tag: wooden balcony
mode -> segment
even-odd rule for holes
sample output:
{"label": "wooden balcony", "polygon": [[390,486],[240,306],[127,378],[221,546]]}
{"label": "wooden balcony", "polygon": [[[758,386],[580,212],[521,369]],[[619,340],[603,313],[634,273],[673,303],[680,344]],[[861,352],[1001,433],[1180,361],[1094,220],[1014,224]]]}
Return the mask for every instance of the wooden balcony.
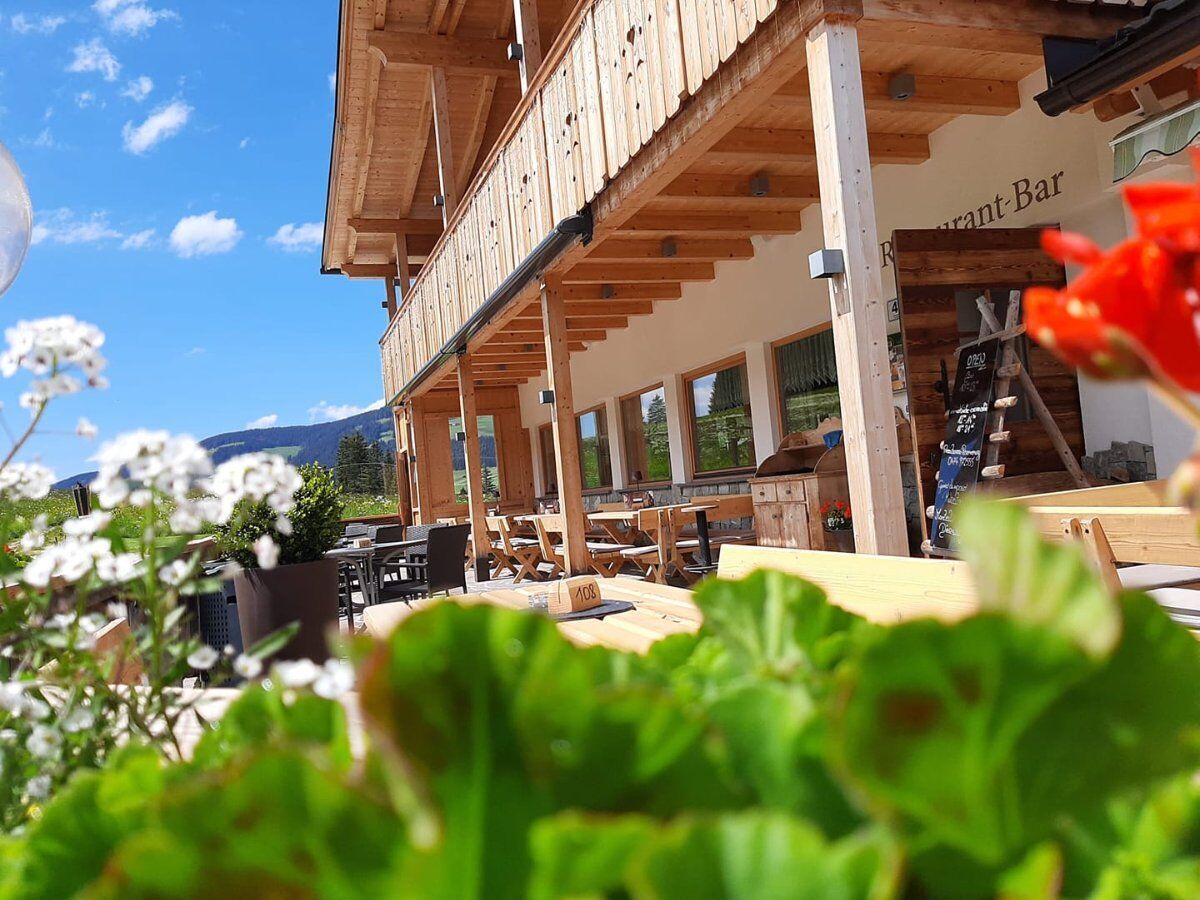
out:
{"label": "wooden balcony", "polygon": [[[585,0],[568,15],[553,46],[430,252],[380,342],[386,399],[392,402],[557,223],[591,205],[596,211],[597,243],[562,260],[569,300],[619,302],[568,321],[572,349],[580,349],[658,300],[678,298],[682,282],[712,279],[714,262],[751,256],[750,236],[799,231],[801,210],[819,200],[804,38],[815,22],[828,18],[857,21],[862,47],[863,81],[873,163],[918,164],[930,158],[928,135],[958,115],[1005,115],[1019,106],[1016,82],[1040,67],[1042,35],[1100,36],[1110,34],[1132,14],[1129,10],[1037,0],[698,0]],[[507,335],[488,335],[498,356],[479,383],[519,383],[545,370],[540,331],[531,293],[509,311]],[[910,104],[891,95],[889,72],[917,71],[918,89]],[[754,177],[769,173],[768,188],[757,190]],[[454,377],[448,364],[441,379]]]}

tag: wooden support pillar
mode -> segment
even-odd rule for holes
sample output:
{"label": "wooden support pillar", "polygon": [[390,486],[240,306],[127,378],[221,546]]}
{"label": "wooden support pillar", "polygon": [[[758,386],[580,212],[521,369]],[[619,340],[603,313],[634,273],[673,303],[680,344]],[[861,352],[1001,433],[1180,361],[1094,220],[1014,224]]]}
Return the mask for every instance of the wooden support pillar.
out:
{"label": "wooden support pillar", "polygon": [[426,455],[427,445],[423,402],[419,399],[408,400],[408,417],[411,440],[409,446],[410,475],[413,486],[413,498],[415,502],[414,519],[416,524],[434,524],[432,517],[432,498],[428,479],[423,473],[423,466],[427,470],[429,464]]}
{"label": "wooden support pillar", "polygon": [[386,293],[386,308],[389,322],[395,317],[398,307],[396,289],[396,280],[391,277],[386,277],[384,281]]}
{"label": "wooden support pillar", "polygon": [[853,22],[828,19],[817,24],[807,36],[807,58],[826,249],[842,251],[845,272],[830,279],[832,315],[850,495],[857,552],[907,557],[909,552],[891,387],[886,310],[883,297],[878,239],[857,30]]}
{"label": "wooden support pillar", "polygon": [[444,200],[442,208],[443,224],[448,222],[458,204],[458,189],[455,177],[451,137],[451,126],[445,69],[441,67],[433,67],[431,73],[432,110],[433,125],[439,175],[440,193]]}
{"label": "wooden support pillar", "polygon": [[586,540],[587,523],[584,514],[578,432],[574,408],[565,306],[562,294],[561,275],[546,275],[541,286],[541,303],[545,338],[548,386],[553,393],[552,416],[553,437],[556,451],[556,469],[560,510],[564,519],[565,568],[568,575],[586,574],[590,569],[587,559]]}
{"label": "wooden support pillar", "polygon": [[465,438],[465,459],[468,501],[476,575],[477,581],[490,581],[490,544],[485,521],[486,512],[482,486],[482,463],[479,439],[478,418],[472,360],[470,354],[464,353],[458,356],[457,372],[462,425]]}
{"label": "wooden support pillar", "polygon": [[522,96],[527,92],[534,75],[541,66],[543,58],[540,37],[537,0],[513,0],[516,41],[521,46],[522,54],[520,61],[520,79]]}
{"label": "wooden support pillar", "polygon": [[395,444],[397,451],[395,457],[395,483],[398,501],[397,510],[404,525],[414,525],[412,495],[409,468],[410,442],[407,411],[404,407],[393,407]]}

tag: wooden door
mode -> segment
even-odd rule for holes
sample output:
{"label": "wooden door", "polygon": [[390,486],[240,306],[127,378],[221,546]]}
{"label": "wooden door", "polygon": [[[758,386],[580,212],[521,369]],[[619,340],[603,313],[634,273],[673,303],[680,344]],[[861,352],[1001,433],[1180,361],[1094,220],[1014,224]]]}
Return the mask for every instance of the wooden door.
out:
{"label": "wooden door", "polygon": [[[940,452],[946,425],[946,395],[952,386],[956,366],[955,349],[963,341],[979,337],[977,321],[967,314],[978,295],[990,290],[992,297],[1007,299],[1008,294],[1035,285],[1060,286],[1066,282],[1064,269],[1040,250],[1040,229],[899,230],[893,234],[894,269],[900,306],[914,451],[918,467],[921,511],[933,503]],[[1077,459],[1083,455],[1083,440],[1078,387],[1075,373],[1033,342],[1022,339],[1020,350],[1032,379]],[[1002,447],[1000,460],[1006,467],[1006,477],[1066,473],[1050,439],[1035,416],[1009,416],[1010,443]],[[922,529],[928,538],[928,522],[922,513]]]}

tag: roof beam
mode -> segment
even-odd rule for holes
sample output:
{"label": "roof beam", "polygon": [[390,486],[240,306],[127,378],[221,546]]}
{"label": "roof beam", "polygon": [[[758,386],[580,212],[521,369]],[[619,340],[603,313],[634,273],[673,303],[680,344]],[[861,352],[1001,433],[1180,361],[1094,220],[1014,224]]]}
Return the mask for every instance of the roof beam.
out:
{"label": "roof beam", "polygon": [[[791,161],[815,161],[817,155],[813,131],[804,130],[761,128],[738,128],[717,142],[709,152],[710,158],[742,162]],[[930,156],[929,140],[927,135],[907,134],[873,133],[868,137],[871,160],[876,163],[917,164],[927,161]]]}
{"label": "roof beam", "polygon": [[[863,72],[864,97],[868,109],[896,112],[923,112],[941,114],[1007,115],[1020,109],[1019,89],[1017,83],[1004,80],[914,75],[916,90],[907,99],[899,100],[892,97],[890,86],[893,73]],[[811,101],[807,75],[800,75],[768,100],[768,107],[796,109],[811,114]]]}
{"label": "roof beam", "polygon": [[653,208],[684,208],[757,211],[755,210],[799,210],[819,200],[819,187],[816,177],[774,175],[763,173],[757,176],[697,174],[688,173],[674,180],[649,204]]}
{"label": "roof beam", "polygon": [[[672,259],[659,262],[638,262],[621,265],[619,270],[622,280],[631,282],[678,281],[712,281],[715,277],[715,268],[712,262],[677,262]],[[613,277],[614,268],[611,262],[584,262],[576,265],[564,275],[564,283],[606,283]]]}
{"label": "roof beam", "polygon": [[431,235],[437,237],[443,233],[444,227],[441,219],[427,218],[378,218],[356,217],[349,219],[348,226],[361,234],[382,234]]}
{"label": "roof beam", "polygon": [[367,37],[369,48],[377,54],[387,66],[397,65],[439,67],[451,72],[512,78],[518,76],[518,70],[506,57],[508,44],[504,39],[486,38],[471,38],[430,34],[423,32],[392,30],[372,31]]}
{"label": "roof beam", "polygon": [[[615,235],[676,235],[688,233],[703,234],[710,237],[719,235],[742,236],[748,235],[791,234],[801,232],[802,220],[800,212],[711,213],[707,212],[686,212],[653,210],[638,212],[614,231]],[[621,272],[612,272],[611,276],[624,278]]]}
{"label": "roof beam", "polygon": [[719,239],[690,238],[638,239],[607,239],[589,251],[587,259],[594,260],[650,262],[655,261],[671,262],[677,260],[686,261],[695,260],[710,261],[753,258],[754,253],[753,246],[749,238],[735,238]]}
{"label": "roof beam", "polygon": [[863,20],[973,29],[988,34],[1028,34],[1035,38],[1040,48],[1041,38],[1046,35],[1093,39],[1111,37],[1125,25],[1145,13],[1135,8],[1118,7],[1105,3],[1048,3],[1044,0],[973,0],[955,3],[944,0],[862,0]]}
{"label": "roof beam", "polygon": [[663,301],[680,299],[682,295],[682,286],[678,283],[647,283],[643,284],[586,284],[564,285],[562,289],[564,300],[568,304],[579,301],[603,301],[607,302],[633,300],[642,300]]}

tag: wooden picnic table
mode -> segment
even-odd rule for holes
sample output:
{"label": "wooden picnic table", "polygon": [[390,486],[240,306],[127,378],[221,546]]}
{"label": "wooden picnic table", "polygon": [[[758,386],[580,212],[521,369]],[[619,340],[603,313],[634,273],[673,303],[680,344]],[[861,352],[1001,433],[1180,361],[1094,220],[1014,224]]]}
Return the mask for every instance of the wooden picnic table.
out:
{"label": "wooden picnic table", "polygon": [[639,532],[636,526],[637,516],[641,510],[635,509],[601,511],[588,514],[588,520],[598,525],[612,538],[614,543],[627,545],[634,544]]}
{"label": "wooden picnic table", "polygon": [[[602,600],[629,601],[635,609],[609,615],[603,619],[588,619],[557,623],[561,633],[578,646],[602,646],[633,653],[644,653],[657,641],[674,634],[696,633],[703,621],[689,590],[620,577],[612,579],[599,579]],[[556,583],[540,583],[518,587],[450,597],[420,600],[412,603],[387,603],[368,608],[364,613],[364,622],[368,634],[382,638],[414,612],[446,599],[463,604],[489,603],[511,609],[529,611],[531,597],[554,589]]]}

